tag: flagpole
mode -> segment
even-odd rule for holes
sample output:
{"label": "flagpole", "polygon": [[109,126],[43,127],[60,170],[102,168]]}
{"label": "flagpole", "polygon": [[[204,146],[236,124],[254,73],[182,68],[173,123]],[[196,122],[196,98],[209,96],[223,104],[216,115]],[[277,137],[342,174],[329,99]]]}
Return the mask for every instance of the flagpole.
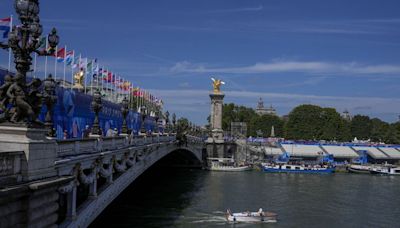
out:
{"label": "flagpole", "polygon": [[[48,57],[46,54],[45,59],[45,64],[44,77],[46,80],[47,76],[47,69]],[[48,36],[46,36],[46,40],[45,51],[47,51],[48,47]]]}
{"label": "flagpole", "polygon": [[54,77],[55,82],[57,78],[57,62],[58,52],[57,54],[58,50],[58,46],[56,46],[55,53],[55,65],[54,70],[55,68]]}
{"label": "flagpole", "polygon": [[87,92],[87,76],[86,78],[87,74],[87,59],[86,57],[86,61],[85,65],[86,63],[84,74],[84,94],[88,93]]}
{"label": "flagpole", "polygon": [[75,58],[75,50],[73,53],[71,68],[71,83],[70,81],[71,86],[70,88],[72,92],[73,86],[73,80],[74,72]]}
{"label": "flagpole", "polygon": [[90,82],[91,89],[90,91],[92,96],[93,92],[93,61],[92,59],[91,70],[91,84]]}
{"label": "flagpole", "polygon": [[[10,46],[9,49],[9,54],[8,58],[9,56],[8,61],[9,59],[8,66],[8,72],[12,71],[11,70],[11,60],[12,50]],[[11,15],[10,18],[10,32],[12,32],[13,26],[13,15]]]}
{"label": "flagpole", "polygon": [[67,47],[65,44],[64,57],[64,62],[63,77],[63,84],[65,87],[66,83],[65,85],[66,77],[66,57],[67,51]]}

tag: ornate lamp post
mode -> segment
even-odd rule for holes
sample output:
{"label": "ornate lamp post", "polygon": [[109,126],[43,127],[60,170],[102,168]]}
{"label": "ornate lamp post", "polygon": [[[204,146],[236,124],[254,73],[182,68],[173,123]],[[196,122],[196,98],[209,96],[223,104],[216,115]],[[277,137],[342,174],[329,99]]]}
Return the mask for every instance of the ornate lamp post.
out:
{"label": "ornate lamp post", "polygon": [[142,106],[140,110],[142,120],[141,127],[141,133],[142,133],[146,134],[145,123],[145,122],[147,111],[145,106]]}
{"label": "ornate lamp post", "polygon": [[170,128],[169,124],[170,125],[169,115],[170,115],[168,111],[166,111],[165,116],[165,124],[166,124],[165,128],[166,126],[165,133],[169,133]]}
{"label": "ornate lamp post", "polygon": [[43,101],[47,108],[47,110],[45,118],[45,126],[48,131],[47,136],[52,137],[56,137],[56,132],[54,131],[52,117],[54,104],[57,102],[57,97],[55,92],[56,84],[55,80],[53,79],[51,74],[43,81],[44,89],[42,97]]}
{"label": "ornate lamp post", "polygon": [[126,97],[124,97],[124,99],[122,101],[121,106],[122,104],[121,111],[121,112],[123,116],[123,120],[121,132],[123,134],[127,134],[128,132],[127,122],[126,119],[127,115],[129,112],[129,103]]}
{"label": "ornate lamp post", "polygon": [[99,135],[100,133],[99,120],[98,115],[99,113],[102,109],[102,100],[101,98],[102,96],[99,90],[96,90],[93,95],[93,100],[91,103],[91,107],[92,109],[95,113],[95,117],[92,128],[92,135]]}
{"label": "ornate lamp post", "polygon": [[172,116],[172,120],[173,130],[172,128],[173,133],[176,133],[176,115],[174,112]]}
{"label": "ornate lamp post", "polygon": [[16,65],[16,73],[15,82],[9,87],[14,87],[7,93],[1,95],[0,100],[14,100],[15,111],[4,121],[13,122],[18,122],[29,126],[33,122],[37,122],[34,117],[38,116],[37,110],[34,105],[39,97],[35,99],[27,99],[29,93],[26,82],[26,73],[29,71],[32,64],[32,59],[31,54],[34,52],[41,56],[48,56],[53,54],[58,43],[59,38],[54,27],[48,37],[49,50],[38,50],[41,45],[39,41],[42,34],[42,26],[39,19],[39,0],[15,0],[14,6],[22,25],[17,26],[13,26],[12,30],[9,34],[8,43],[1,43],[0,47],[6,49],[11,48],[14,55],[14,62]]}
{"label": "ornate lamp post", "polygon": [[159,128],[158,121],[160,117],[160,112],[157,110],[156,110],[154,118],[155,120],[155,130],[154,132],[158,134],[159,132]]}

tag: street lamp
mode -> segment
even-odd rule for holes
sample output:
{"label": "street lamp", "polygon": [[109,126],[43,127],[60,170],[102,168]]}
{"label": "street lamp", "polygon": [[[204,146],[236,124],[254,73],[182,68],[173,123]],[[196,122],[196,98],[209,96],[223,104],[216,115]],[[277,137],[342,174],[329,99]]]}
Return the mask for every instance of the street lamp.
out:
{"label": "street lamp", "polygon": [[146,134],[145,123],[144,123],[146,118],[147,110],[146,111],[146,106],[142,106],[140,110],[142,120],[141,127],[141,133],[142,133]]}
{"label": "street lamp", "polygon": [[40,96],[30,99],[26,99],[29,95],[29,89],[26,82],[26,73],[30,71],[30,67],[32,64],[32,59],[31,54],[34,52],[41,56],[49,56],[54,54],[56,45],[57,47],[59,40],[55,27],[48,36],[49,50],[39,50],[41,43],[39,42],[43,31],[39,16],[39,0],[15,0],[14,6],[22,25],[14,26],[9,34],[8,39],[8,43],[0,43],[0,47],[6,49],[10,48],[14,56],[14,60],[16,71],[15,81],[9,93],[4,93],[0,96],[0,100],[4,100],[9,101],[13,100],[15,108],[5,120],[8,122],[16,122],[31,126],[32,123],[37,123],[43,126],[43,124],[34,118],[39,115],[40,110],[34,107],[37,102],[41,99]]}
{"label": "street lamp", "polygon": [[123,118],[123,120],[121,132],[123,134],[127,134],[128,132],[127,122],[126,119],[127,115],[129,112],[129,103],[126,97],[124,97],[124,99],[122,101],[121,106],[122,104],[121,111]]}
{"label": "street lamp", "polygon": [[164,131],[165,133],[169,133],[170,128],[169,123],[170,125],[169,115],[170,115],[169,111],[166,111],[165,116],[165,127]]}
{"label": "street lamp", "polygon": [[159,132],[158,121],[160,117],[160,113],[158,109],[157,111],[156,109],[154,118],[155,120],[155,130],[154,132],[158,134]]}

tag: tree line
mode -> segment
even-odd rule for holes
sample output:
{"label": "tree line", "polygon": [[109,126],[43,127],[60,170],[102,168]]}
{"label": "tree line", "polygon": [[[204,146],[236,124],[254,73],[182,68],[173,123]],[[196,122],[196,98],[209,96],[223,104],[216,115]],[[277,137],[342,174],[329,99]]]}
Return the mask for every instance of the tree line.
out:
{"label": "tree line", "polygon": [[271,134],[271,127],[274,126],[274,132],[276,137],[282,137],[287,139],[300,140],[321,140],[352,141],[355,137],[359,140],[370,140],[375,142],[396,143],[400,143],[400,122],[392,123],[388,123],[377,118],[373,118],[363,115],[356,115],[350,120],[345,119],[333,108],[323,108],[319,106],[306,104],[297,106],[290,112],[288,116],[282,117],[271,115],[259,115],[255,113],[254,109],[229,103],[224,105],[223,109],[222,126],[224,131],[230,131],[231,122],[247,122],[247,136],[257,136],[269,137]]}

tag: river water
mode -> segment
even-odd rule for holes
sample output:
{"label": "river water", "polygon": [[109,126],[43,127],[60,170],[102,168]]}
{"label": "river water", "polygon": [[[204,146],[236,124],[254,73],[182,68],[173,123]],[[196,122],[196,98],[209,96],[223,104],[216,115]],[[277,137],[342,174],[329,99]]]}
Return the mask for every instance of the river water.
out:
{"label": "river water", "polygon": [[[331,175],[307,174],[269,174],[258,171],[253,171],[233,173],[223,172],[211,172],[202,170],[170,169],[157,167],[146,172],[119,196],[93,223],[91,227],[136,227],[140,228],[153,227],[217,227],[221,228],[228,227],[400,227],[400,177],[339,173]],[[228,207],[234,212],[251,210],[256,212],[261,206],[264,211],[272,211],[278,213],[278,223],[248,224],[229,224],[225,222],[224,213]]]}

